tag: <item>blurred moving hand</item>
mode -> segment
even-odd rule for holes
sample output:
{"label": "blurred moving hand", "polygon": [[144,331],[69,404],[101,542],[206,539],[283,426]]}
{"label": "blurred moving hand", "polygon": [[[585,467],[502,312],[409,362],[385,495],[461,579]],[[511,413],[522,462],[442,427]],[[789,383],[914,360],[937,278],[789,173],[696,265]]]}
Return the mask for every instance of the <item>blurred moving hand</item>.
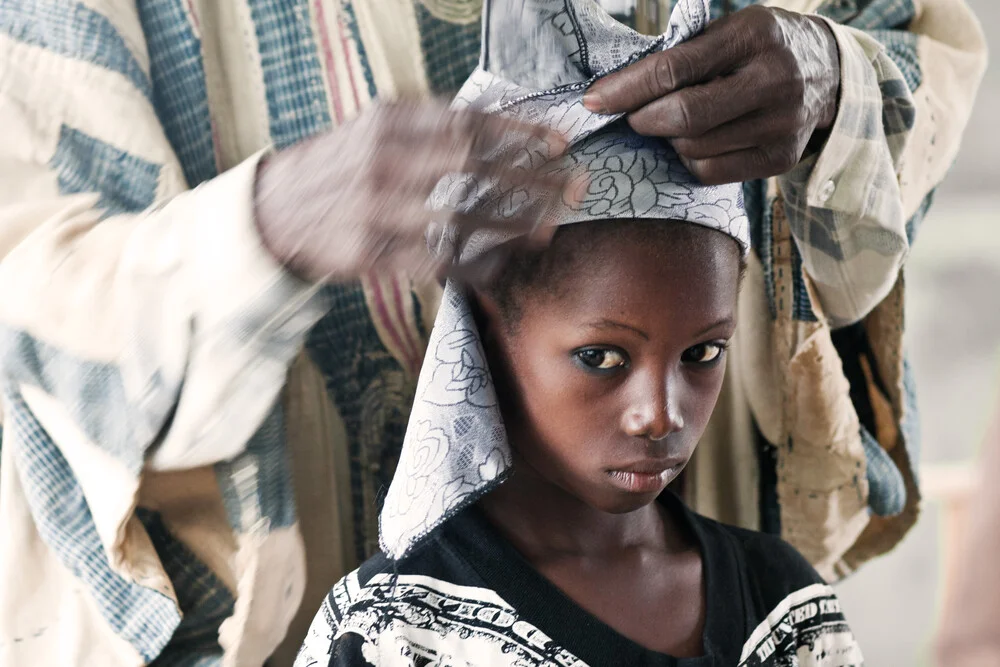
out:
{"label": "blurred moving hand", "polygon": [[526,187],[541,201],[561,194],[567,183],[520,164],[509,151],[497,150],[510,144],[511,135],[524,135],[525,145],[534,138],[546,141],[553,158],[564,151],[567,143],[554,131],[472,111],[452,111],[439,102],[413,102],[375,105],[352,122],[264,159],[258,172],[255,201],[257,221],[264,244],[279,261],[306,280],[351,280],[370,270],[399,270],[418,280],[452,272],[451,256],[435,256],[427,250],[437,222],[454,225],[461,239],[479,228],[500,226],[520,232],[534,231],[539,216],[526,214],[523,219],[470,219],[454,212],[431,212],[426,200],[441,178],[452,172],[468,172],[493,176],[514,187]]}

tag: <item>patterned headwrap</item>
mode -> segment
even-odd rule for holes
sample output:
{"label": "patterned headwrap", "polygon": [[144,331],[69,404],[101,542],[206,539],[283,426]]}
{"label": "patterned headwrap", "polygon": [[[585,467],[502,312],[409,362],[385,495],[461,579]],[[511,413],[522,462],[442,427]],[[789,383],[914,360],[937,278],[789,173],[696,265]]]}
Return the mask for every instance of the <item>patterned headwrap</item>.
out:
{"label": "patterned headwrap", "polygon": [[[456,97],[453,107],[494,113],[555,129],[570,142],[566,154],[552,163],[548,143],[514,138],[501,148],[527,168],[547,164],[547,172],[586,177],[585,192],[549,205],[545,219],[558,225],[609,219],[657,219],[690,222],[721,231],[736,239],[745,253],[749,248],[748,225],[739,184],[713,187],[703,186],[688,172],[665,141],[638,136],[619,116],[590,113],[581,102],[590,83],[651,53],[672,47],[704,30],[708,20],[707,0],[680,0],[674,8],[667,31],[658,37],[643,36],[613,20],[592,0],[487,0],[485,6],[481,62]],[[423,365],[397,471],[386,496],[380,522],[380,546],[387,556],[398,560],[447,519],[502,482],[511,470],[512,458],[493,383],[465,288],[450,281],[446,286]],[[522,216],[532,203],[527,190],[467,173],[445,178],[433,192],[430,205],[493,218]],[[458,262],[468,262],[512,238],[513,234],[493,230],[475,232],[457,253]],[[443,244],[454,241],[445,235]]]}

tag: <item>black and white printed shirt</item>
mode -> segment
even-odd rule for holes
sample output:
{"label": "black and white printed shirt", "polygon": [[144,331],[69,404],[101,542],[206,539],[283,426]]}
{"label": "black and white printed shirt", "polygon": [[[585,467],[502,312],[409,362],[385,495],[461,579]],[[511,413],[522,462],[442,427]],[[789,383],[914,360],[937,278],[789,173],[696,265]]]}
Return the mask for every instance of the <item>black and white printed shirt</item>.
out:
{"label": "black and white printed shirt", "polygon": [[707,591],[707,612],[701,657],[679,659],[647,649],[629,640],[574,603],[537,571],[493,528],[478,507],[470,507],[449,521],[414,554],[395,563],[378,555],[339,582],[329,594],[312,625],[295,667],[397,666],[430,667],[532,667],[542,665],[565,667],[710,667],[851,667],[863,665],[863,657],[833,591],[794,549],[775,537],[725,526],[690,512],[673,494],[665,493],[661,500],[689,524],[702,552]]}

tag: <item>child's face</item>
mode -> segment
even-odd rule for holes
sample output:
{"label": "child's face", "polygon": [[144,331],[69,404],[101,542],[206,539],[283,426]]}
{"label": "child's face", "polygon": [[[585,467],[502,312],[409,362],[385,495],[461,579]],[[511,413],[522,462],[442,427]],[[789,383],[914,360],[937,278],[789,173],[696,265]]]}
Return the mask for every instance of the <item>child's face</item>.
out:
{"label": "child's face", "polygon": [[676,238],[646,243],[614,235],[575,259],[565,283],[547,296],[538,289],[524,295],[517,327],[494,326],[490,353],[513,390],[503,406],[512,443],[524,462],[549,481],[595,508],[612,513],[628,512],[652,502],[688,462],[716,403],[724,375],[725,347],[734,332],[740,263],[736,244],[721,233],[679,224]]}

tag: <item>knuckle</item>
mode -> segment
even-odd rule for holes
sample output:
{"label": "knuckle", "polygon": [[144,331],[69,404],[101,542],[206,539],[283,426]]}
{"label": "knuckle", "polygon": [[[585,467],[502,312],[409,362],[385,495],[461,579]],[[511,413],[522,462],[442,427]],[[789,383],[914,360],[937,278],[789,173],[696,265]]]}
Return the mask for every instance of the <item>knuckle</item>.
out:
{"label": "knuckle", "polygon": [[784,142],[776,147],[772,153],[772,157],[770,167],[777,173],[784,173],[793,168],[798,161],[798,153],[797,148],[794,142]]}
{"label": "knuckle", "polygon": [[632,130],[641,135],[648,136],[652,133],[653,127],[648,118],[648,113],[642,110],[629,114],[626,118],[628,124]]}
{"label": "knuckle", "polygon": [[811,110],[804,104],[801,104],[795,111],[793,115],[793,126],[796,131],[808,126],[810,122],[812,114]]}
{"label": "knuckle", "polygon": [[696,96],[689,91],[684,91],[689,94],[682,93],[675,96],[673,105],[676,122],[676,132],[682,136],[698,135],[704,131],[705,119],[698,120]]}
{"label": "knuckle", "polygon": [[781,19],[776,9],[756,5],[756,19],[758,23],[760,33],[768,42],[775,43],[780,43],[784,41],[784,33]]}
{"label": "knuckle", "polygon": [[657,92],[661,94],[675,90],[690,83],[691,74],[694,70],[694,64],[691,60],[691,56],[685,48],[675,48],[664,52],[657,58],[651,73],[652,82],[657,88]]}
{"label": "knuckle", "polygon": [[745,33],[749,39],[765,49],[784,43],[785,39],[780,10],[760,5],[752,5],[744,10],[749,28]]}
{"label": "knuckle", "polygon": [[799,64],[794,57],[789,56],[784,64],[784,68],[787,73],[787,78],[786,85],[788,91],[795,100],[800,101],[804,101],[806,89],[806,78]]}
{"label": "knuckle", "polygon": [[676,79],[675,65],[672,58],[668,57],[664,54],[656,59],[654,66],[650,68],[646,83],[648,88],[648,92],[650,96],[660,95],[667,91],[672,90]]}

